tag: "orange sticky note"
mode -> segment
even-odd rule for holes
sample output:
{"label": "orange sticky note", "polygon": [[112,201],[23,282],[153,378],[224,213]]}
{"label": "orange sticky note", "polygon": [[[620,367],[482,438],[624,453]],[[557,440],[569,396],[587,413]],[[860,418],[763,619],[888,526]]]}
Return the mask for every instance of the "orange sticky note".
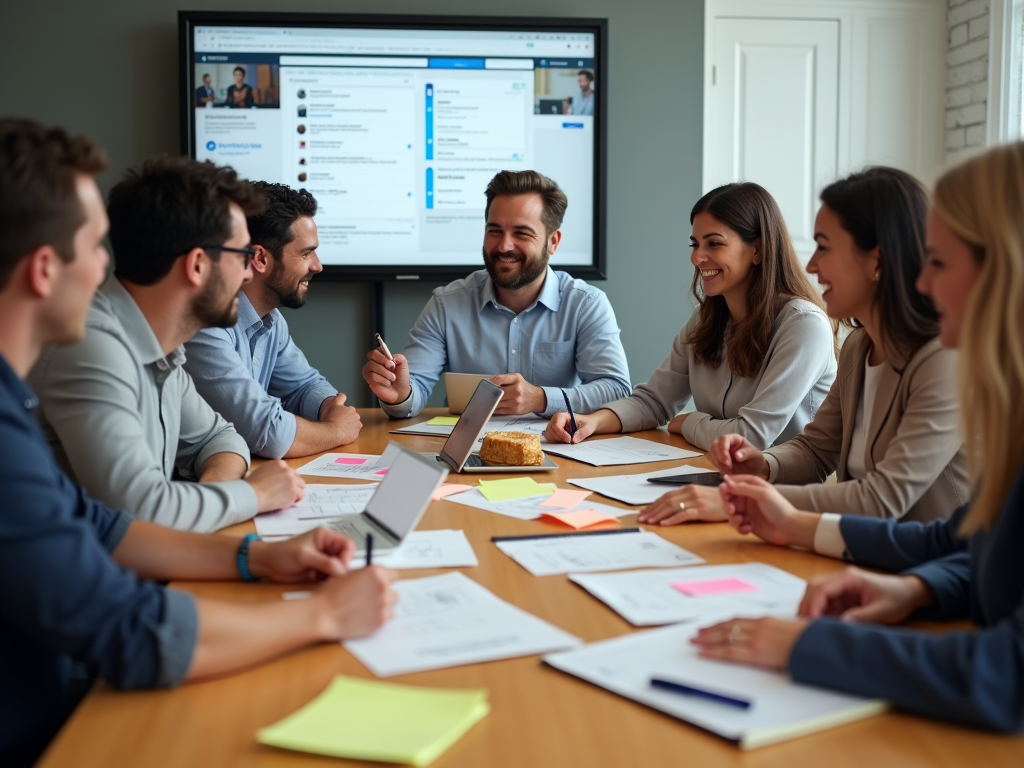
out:
{"label": "orange sticky note", "polygon": [[442,499],[447,496],[462,492],[468,490],[474,486],[452,483],[454,484],[444,484],[434,491],[432,498],[434,500]]}
{"label": "orange sticky note", "polygon": [[601,523],[612,522],[616,524],[620,524],[618,519],[612,516],[601,513],[593,509],[582,510],[567,512],[546,512],[541,515],[544,518],[552,519],[576,529],[592,526]]}
{"label": "orange sticky note", "polygon": [[551,497],[542,502],[539,506],[550,507],[569,510],[574,508],[590,495],[591,491],[582,490],[560,489],[556,489]]}

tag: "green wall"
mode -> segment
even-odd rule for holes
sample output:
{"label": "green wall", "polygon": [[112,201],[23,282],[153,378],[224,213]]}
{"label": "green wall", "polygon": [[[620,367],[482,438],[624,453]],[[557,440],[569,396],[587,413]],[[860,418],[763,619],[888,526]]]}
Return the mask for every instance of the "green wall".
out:
{"label": "green wall", "polygon": [[[610,19],[608,182],[608,280],[594,283],[606,291],[616,311],[634,383],[644,381],[668,351],[672,338],[690,315],[687,212],[701,191],[702,129],[703,0],[524,0],[510,5],[467,0],[436,0],[428,8],[437,14],[606,17]],[[100,181],[105,191],[125,168],[153,154],[179,152],[177,17],[178,9],[358,13],[426,13],[427,4],[413,0],[295,0],[286,4],[269,0],[192,0],[183,6],[169,0],[56,0],[30,3],[22,1],[0,10],[0,71],[5,75],[0,97],[0,115],[30,117],[92,136],[110,152],[113,167]],[[369,285],[314,282],[304,309],[285,312],[295,339],[308,357],[357,406],[369,405],[369,393],[359,374],[372,333],[369,324]],[[392,349],[400,348],[434,285],[388,284],[385,291],[386,336]]]}

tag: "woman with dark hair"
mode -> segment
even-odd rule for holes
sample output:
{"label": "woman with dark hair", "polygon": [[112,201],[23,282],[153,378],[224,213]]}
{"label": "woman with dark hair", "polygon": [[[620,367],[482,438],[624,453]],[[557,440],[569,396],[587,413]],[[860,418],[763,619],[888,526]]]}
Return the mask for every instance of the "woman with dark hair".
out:
{"label": "woman with dark hair", "polygon": [[[945,519],[967,499],[968,491],[955,388],[955,352],[941,348],[937,315],[931,300],[916,291],[913,285],[925,262],[925,225],[928,206],[927,193],[915,178],[897,169],[874,167],[836,182],[823,190],[815,227],[816,250],[807,267],[818,278],[829,315],[855,327],[843,345],[836,382],[804,433],[764,452],[740,434],[722,436],[711,446],[710,457],[722,473],[754,474],[775,483],[782,496],[800,509],[910,520]],[[837,472],[838,483],[823,484],[831,472]]]}
{"label": "woman with dark hair", "polygon": [[[678,335],[667,358],[645,384],[638,385],[631,396],[612,402],[592,414],[576,416],[578,430],[571,439],[566,429],[568,414],[555,414],[544,433],[549,441],[578,442],[592,434],[637,431],[665,425],[697,447],[706,449],[720,434],[739,433],[761,449],[799,434],[823,400],[836,374],[833,332],[818,295],[800,267],[778,205],[768,192],[752,182],[721,186],[702,197],[691,210],[691,261],[695,267],[691,290],[699,307]],[[709,497],[724,520],[716,489],[692,487],[667,493],[662,499],[679,513],[699,506],[699,498]],[[679,413],[692,395],[694,411]]]}

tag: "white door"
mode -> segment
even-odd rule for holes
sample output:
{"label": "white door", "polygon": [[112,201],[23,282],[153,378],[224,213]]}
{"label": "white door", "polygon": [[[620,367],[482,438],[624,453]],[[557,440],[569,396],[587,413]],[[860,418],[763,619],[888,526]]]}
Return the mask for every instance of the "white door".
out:
{"label": "white door", "polygon": [[837,176],[839,72],[839,20],[716,18],[710,95],[704,100],[709,109],[704,140],[704,190],[733,181],[753,181],[763,186],[775,197],[786,220],[798,254],[806,258],[813,250],[813,226],[819,190]]}

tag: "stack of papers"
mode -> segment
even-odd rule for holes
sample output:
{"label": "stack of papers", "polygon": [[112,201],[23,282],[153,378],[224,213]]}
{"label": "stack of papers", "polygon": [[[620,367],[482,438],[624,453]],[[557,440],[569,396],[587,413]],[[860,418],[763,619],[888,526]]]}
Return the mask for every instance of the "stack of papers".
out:
{"label": "stack of papers", "polygon": [[805,591],[806,582],[784,571],[762,563],[750,563],[696,567],[684,569],[636,571],[597,575],[571,574],[569,578],[598,598],[635,626],[649,626],[681,622],[706,621],[711,616],[726,614],[730,615],[794,617]]}
{"label": "stack of papers", "polygon": [[399,598],[395,608],[395,617],[372,636],[346,641],[343,646],[377,676],[382,677],[535,654],[575,647],[581,643],[580,639],[498,598],[489,591],[458,571],[438,576],[398,581],[393,587]]}
{"label": "stack of papers", "polygon": [[323,693],[296,713],[257,732],[257,740],[263,744],[288,749],[359,760],[370,760],[427,766],[489,712],[486,690],[451,690],[405,686],[337,675]]}
{"label": "stack of papers", "polygon": [[401,450],[397,443],[392,443],[381,456],[373,455],[341,453],[327,453],[298,468],[297,472],[302,475],[354,479],[375,482],[379,482],[387,472],[391,463]]}
{"label": "stack of papers", "polygon": [[364,511],[369,500],[376,490],[377,485],[338,485],[308,484],[305,489],[305,496],[302,501],[288,508],[276,512],[257,515],[254,519],[257,532],[261,537],[288,537],[300,534],[325,524],[329,520],[345,515],[356,514]]}
{"label": "stack of papers", "polygon": [[596,466],[647,463],[700,457],[700,453],[682,449],[660,443],[633,437],[619,437],[610,439],[594,440],[572,445],[557,443],[548,443],[545,448],[548,453],[572,459]]}
{"label": "stack of papers", "polygon": [[536,577],[556,574],[607,571],[623,569],[685,566],[704,563],[702,558],[665,540],[656,534],[645,531],[624,531],[598,535],[539,536],[532,538],[509,538],[495,541],[496,546]]}
{"label": "stack of papers", "polygon": [[545,504],[553,495],[551,489],[546,489],[539,495],[495,501],[489,500],[478,487],[467,491],[446,497],[448,501],[474,507],[491,512],[523,520],[535,520],[546,514],[586,509],[595,511],[600,514],[618,518],[623,515],[632,514],[632,510],[625,509],[588,501],[581,502],[572,510],[554,508]]}
{"label": "stack of papers", "polygon": [[689,474],[707,473],[713,470],[683,465],[675,468],[647,473],[597,477],[581,479],[569,479],[568,482],[579,487],[588,489],[630,505],[646,505],[652,503],[665,493],[678,488],[670,485],[651,483],[646,480],[650,477]]}
{"label": "stack of papers", "polygon": [[[744,665],[701,658],[690,640],[697,629],[694,625],[679,625],[630,635],[588,645],[580,649],[546,656],[543,660],[549,665],[628,698],[686,721],[736,742],[743,749],[755,748],[867,717],[885,711],[887,702],[838,693],[794,683],[785,674],[763,670]],[[747,710],[702,697],[665,691],[651,686],[651,678],[665,679],[752,703]],[[709,620],[726,620],[729,615],[720,615]]]}

